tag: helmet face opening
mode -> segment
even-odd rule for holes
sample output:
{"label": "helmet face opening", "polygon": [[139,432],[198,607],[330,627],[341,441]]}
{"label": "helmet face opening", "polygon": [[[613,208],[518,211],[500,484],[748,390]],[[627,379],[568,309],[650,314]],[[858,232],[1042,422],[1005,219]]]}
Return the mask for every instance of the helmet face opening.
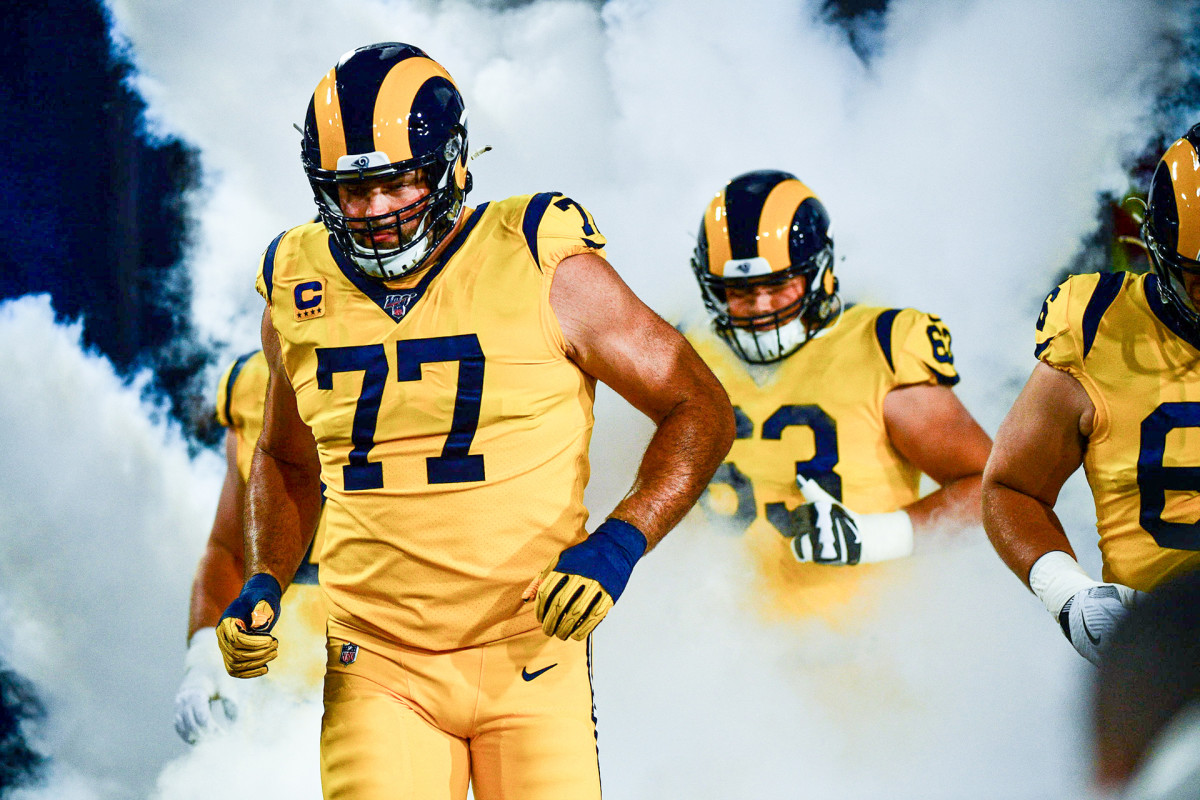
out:
{"label": "helmet face opening", "polygon": [[[398,43],[386,43],[360,48],[347,55],[318,84],[309,105],[304,132],[302,159],[320,216],[338,250],[360,273],[377,280],[391,280],[419,270],[453,231],[468,191],[466,109],[448,73],[418,48]],[[381,193],[392,202],[373,204],[366,201],[373,193]],[[427,192],[419,196],[414,186]]]}
{"label": "helmet face opening", "polygon": [[715,329],[741,359],[751,363],[770,363],[784,359],[826,328],[842,310],[833,269],[833,243],[828,234],[828,216],[818,198],[791,174],[777,171],[750,172],[734,179],[710,203],[701,225],[691,265]]}
{"label": "helmet face opening", "polygon": [[1200,197],[1200,124],[1170,146],[1158,164],[1152,179],[1142,229],[1142,237],[1148,250],[1153,271],[1158,276],[1161,295],[1170,309],[1195,337],[1200,338]]}

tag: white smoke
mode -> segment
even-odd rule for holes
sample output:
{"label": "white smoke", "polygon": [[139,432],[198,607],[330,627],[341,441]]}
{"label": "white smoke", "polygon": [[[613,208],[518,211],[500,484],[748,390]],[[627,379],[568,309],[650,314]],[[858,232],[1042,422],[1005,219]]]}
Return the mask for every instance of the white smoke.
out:
{"label": "white smoke", "polygon": [[[252,286],[258,255],[276,233],[313,215],[296,133],[314,83],[345,51],[373,41],[417,43],[449,69],[468,100],[472,148],[495,148],[473,164],[475,204],[517,193],[561,190],[590,208],[610,241],[609,258],[633,288],[666,317],[677,320],[700,304],[687,264],[703,205],[734,174],[761,167],[792,170],[815,189],[831,211],[843,288],[851,299],[938,312],[953,330],[964,402],[992,432],[1033,365],[1031,328],[1039,303],[1093,221],[1096,192],[1125,190],[1121,158],[1141,147],[1173,6],[1132,0],[892,0],[869,68],[854,55],[840,29],[819,21],[819,3],[614,0],[605,4],[549,0],[511,6],[412,0],[107,0],[116,40],[133,62],[153,133],[181,138],[200,150],[204,185],[188,200],[198,236],[185,264],[192,276],[194,325],[236,353],[255,345],[261,306]],[[1048,798],[1083,795],[1090,766],[1084,717],[1088,670],[978,532],[900,566],[835,628],[821,622],[765,626],[755,620],[738,543],[689,521],[638,567],[629,591],[594,639],[603,782],[610,797]],[[0,489],[0,605],[13,638],[1,654],[50,698],[47,749],[55,758],[54,782],[27,798],[186,798],[213,795],[226,771],[293,777],[238,785],[257,798],[308,796],[293,776],[314,776],[315,744],[295,743],[296,731],[316,730],[312,708],[268,711],[225,741],[185,749],[170,728],[171,698],[182,664],[186,598],[192,569],[215,504],[221,463],[208,454],[189,461],[180,437],[97,357],[80,351],[78,329],[54,326],[44,300],[3,306],[3,339],[24,349],[4,354],[0,433],[11,463]],[[649,427],[609,392],[600,392],[589,506],[601,517],[627,487]],[[1059,507],[1087,568],[1098,574],[1090,497],[1077,478],[1069,483]]]}

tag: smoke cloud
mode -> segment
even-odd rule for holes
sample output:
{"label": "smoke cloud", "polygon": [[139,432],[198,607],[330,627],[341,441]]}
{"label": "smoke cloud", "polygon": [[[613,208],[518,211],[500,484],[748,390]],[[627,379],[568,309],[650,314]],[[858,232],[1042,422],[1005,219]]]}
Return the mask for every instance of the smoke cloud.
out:
{"label": "smoke cloud", "polygon": [[[843,289],[851,300],[937,312],[953,330],[962,399],[989,431],[995,430],[1032,366],[1032,325],[1041,301],[1094,223],[1097,193],[1126,190],[1125,162],[1149,140],[1154,101],[1185,6],[1136,0],[894,0],[879,21],[869,61],[857,57],[843,28],[821,20],[820,2],[542,1],[515,4],[365,0],[107,0],[115,44],[136,66],[150,136],[177,136],[200,150],[203,185],[186,201],[197,226],[188,257],[195,329],[235,354],[256,346],[261,302],[252,289],[258,254],[279,231],[313,217],[311,194],[299,165],[297,131],[315,81],[348,49],[379,40],[415,42],[451,71],[468,102],[471,148],[494,147],[474,162],[473,204],[518,193],[560,190],[590,208],[610,242],[609,257],[627,283],[674,322],[697,312],[700,299],[687,265],[703,206],[730,176],[753,169],[785,168],[812,186],[830,210]],[[1084,725],[1089,671],[976,530],[896,566],[838,621],[761,622],[738,541],[690,519],[639,566],[624,599],[595,636],[595,683],[604,789],[613,798],[1049,798],[1086,795],[1090,755]],[[0,305],[0,364],[0,444],[10,456],[0,490],[0,658],[34,682],[48,709],[37,743],[51,758],[49,783],[17,794],[22,800],[225,797],[315,798],[317,703],[262,696],[231,735],[188,749],[171,730],[171,702],[182,668],[187,591],[216,501],[222,463],[213,453],[190,458],[181,433],[101,358],[80,348],[78,326],[56,324],[45,297]],[[601,518],[626,490],[651,427],[610,392],[599,393],[589,506]],[[1070,481],[1059,506],[1086,569],[1098,575],[1093,513],[1086,484]]]}

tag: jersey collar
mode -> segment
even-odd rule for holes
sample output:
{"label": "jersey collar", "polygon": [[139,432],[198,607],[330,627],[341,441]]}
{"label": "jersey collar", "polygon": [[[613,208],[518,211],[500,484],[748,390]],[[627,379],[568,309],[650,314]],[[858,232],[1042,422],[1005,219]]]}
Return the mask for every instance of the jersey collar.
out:
{"label": "jersey collar", "polygon": [[454,239],[427,270],[416,286],[408,289],[392,289],[382,283],[367,278],[356,269],[334,244],[332,236],[328,237],[328,249],[336,264],[345,277],[362,293],[368,297],[396,322],[400,322],[422,297],[432,282],[467,239],[489,204],[485,203],[474,210]]}

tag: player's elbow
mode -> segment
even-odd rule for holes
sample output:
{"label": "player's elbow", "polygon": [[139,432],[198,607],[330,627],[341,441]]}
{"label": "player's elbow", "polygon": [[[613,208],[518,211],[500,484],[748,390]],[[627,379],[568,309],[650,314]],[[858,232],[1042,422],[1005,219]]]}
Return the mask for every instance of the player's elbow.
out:
{"label": "player's elbow", "polygon": [[717,460],[723,459],[729,451],[736,436],[736,422],[733,409],[727,394],[722,386],[714,379],[708,388],[707,395],[704,401],[709,409],[711,432],[714,448],[718,453]]}

